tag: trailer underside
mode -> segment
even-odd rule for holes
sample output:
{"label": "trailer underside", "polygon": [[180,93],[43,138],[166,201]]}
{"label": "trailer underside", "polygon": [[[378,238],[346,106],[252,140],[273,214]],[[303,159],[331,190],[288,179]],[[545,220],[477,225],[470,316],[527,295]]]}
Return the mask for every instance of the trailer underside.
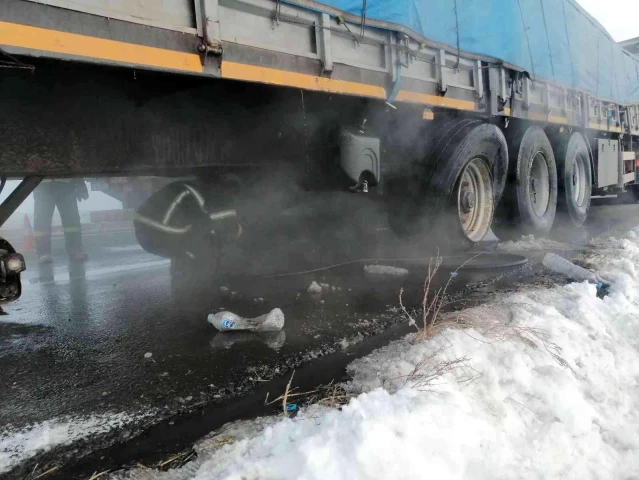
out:
{"label": "trailer underside", "polygon": [[[1,177],[27,178],[0,207],[1,225],[44,177],[144,176],[189,177],[192,181],[177,181],[141,205],[135,223],[144,248],[182,263],[199,264],[212,271],[212,264],[200,260],[208,255],[217,265],[221,251],[241,238],[248,250],[264,232],[288,231],[291,237],[307,235],[294,225],[313,223],[311,210],[339,230],[343,220],[365,212],[360,200],[316,200],[322,194],[344,193],[360,197],[388,216],[391,227],[398,235],[417,236],[423,231],[442,230],[470,245],[481,240],[495,222],[517,223],[522,231],[546,235],[554,225],[556,209],[574,227],[584,224],[592,193],[624,192],[636,185],[639,107],[595,97],[576,88],[534,78],[512,65],[407,36],[402,32],[363,25],[357,38],[342,18],[286,4],[273,18],[272,3],[266,0],[235,0],[189,4],[188,15],[176,16],[184,27],[150,24],[121,15],[105,22],[102,13],[14,0],[0,4],[0,43],[7,58],[0,81]],[[351,244],[365,243],[363,234],[348,237]],[[299,195],[312,192],[310,200]]]}

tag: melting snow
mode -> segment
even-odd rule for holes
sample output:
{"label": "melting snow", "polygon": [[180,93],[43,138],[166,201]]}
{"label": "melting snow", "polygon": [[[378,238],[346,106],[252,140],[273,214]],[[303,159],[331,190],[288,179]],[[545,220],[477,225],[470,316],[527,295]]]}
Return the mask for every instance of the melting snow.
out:
{"label": "melting snow", "polygon": [[66,445],[90,436],[101,434],[120,428],[131,423],[137,418],[124,414],[114,414],[112,415],[99,415],[88,417],[70,417],[58,418],[21,428],[15,428],[8,427],[0,430],[0,473],[6,472],[37,454],[48,451],[55,447]]}

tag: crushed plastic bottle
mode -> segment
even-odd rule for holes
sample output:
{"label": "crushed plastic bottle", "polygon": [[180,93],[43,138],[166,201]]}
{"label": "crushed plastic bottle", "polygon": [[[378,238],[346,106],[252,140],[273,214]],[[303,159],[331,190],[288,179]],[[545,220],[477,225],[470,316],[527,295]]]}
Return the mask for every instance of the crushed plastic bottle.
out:
{"label": "crushed plastic bottle", "polygon": [[600,282],[595,273],[580,267],[558,255],[553,253],[547,253],[542,260],[544,266],[556,272],[564,275],[574,280],[581,281],[585,280],[594,283]]}
{"label": "crushed plastic bottle", "polygon": [[208,315],[207,320],[210,323],[221,332],[238,331],[273,332],[282,330],[284,323],[284,314],[278,307],[267,314],[254,318],[244,318],[232,312],[224,311]]}
{"label": "crushed plastic bottle", "polygon": [[587,281],[596,285],[597,289],[597,297],[602,298],[609,294],[611,283],[604,280],[595,273],[578,266],[554,253],[547,253],[542,260],[543,265],[547,268],[563,275],[573,280],[580,281]]}

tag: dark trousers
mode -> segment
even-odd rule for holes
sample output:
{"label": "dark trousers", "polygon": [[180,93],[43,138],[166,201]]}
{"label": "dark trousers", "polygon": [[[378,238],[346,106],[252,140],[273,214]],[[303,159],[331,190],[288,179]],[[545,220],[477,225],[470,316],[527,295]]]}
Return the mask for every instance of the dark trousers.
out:
{"label": "dark trousers", "polygon": [[54,210],[57,206],[60,215],[65,238],[67,253],[72,254],[82,254],[81,225],[74,182],[53,181],[40,184],[34,191],[35,210],[34,215],[34,232],[36,251],[39,256],[51,254],[51,229]]}

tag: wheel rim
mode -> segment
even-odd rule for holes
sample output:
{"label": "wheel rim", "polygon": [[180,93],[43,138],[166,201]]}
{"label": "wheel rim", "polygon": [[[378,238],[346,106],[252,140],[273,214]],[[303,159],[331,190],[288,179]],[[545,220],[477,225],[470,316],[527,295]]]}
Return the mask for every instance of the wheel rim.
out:
{"label": "wheel rim", "polygon": [[572,173],[572,177],[570,180],[572,183],[572,193],[575,204],[579,207],[583,207],[585,201],[587,184],[588,180],[584,163],[584,157],[580,154],[575,157]]}
{"label": "wheel rim", "polygon": [[491,172],[487,162],[481,158],[473,158],[465,167],[460,178],[457,199],[457,207],[460,224],[465,235],[471,242],[478,242],[483,239],[491,225],[494,207],[494,192]]}
{"label": "wheel rim", "polygon": [[549,206],[550,195],[549,172],[546,158],[542,152],[538,152],[533,158],[530,170],[529,187],[530,200],[534,213],[540,218],[544,216]]}

